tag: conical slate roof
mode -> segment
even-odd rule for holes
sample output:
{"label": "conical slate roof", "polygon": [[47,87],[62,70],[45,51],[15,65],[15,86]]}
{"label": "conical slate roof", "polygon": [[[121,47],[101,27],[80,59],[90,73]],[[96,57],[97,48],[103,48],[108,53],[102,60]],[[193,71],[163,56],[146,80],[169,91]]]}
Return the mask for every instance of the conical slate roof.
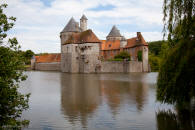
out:
{"label": "conical slate roof", "polygon": [[111,30],[108,36],[106,37],[121,37],[120,31],[119,31],[115,25],[114,25]]}
{"label": "conical slate roof", "polygon": [[63,32],[80,32],[80,30],[79,26],[76,21],[75,21],[73,17],[69,20],[69,22],[68,23],[62,31]]}
{"label": "conical slate roof", "polygon": [[88,20],[86,16],[83,14],[83,17],[82,15],[81,20]]}

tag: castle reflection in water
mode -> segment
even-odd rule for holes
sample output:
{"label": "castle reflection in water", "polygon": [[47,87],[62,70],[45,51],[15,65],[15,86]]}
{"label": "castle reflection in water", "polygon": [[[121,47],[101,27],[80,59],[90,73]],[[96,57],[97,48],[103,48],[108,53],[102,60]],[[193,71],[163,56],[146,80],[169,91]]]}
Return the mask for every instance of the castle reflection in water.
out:
{"label": "castle reflection in water", "polygon": [[120,129],[151,130],[195,130],[195,100],[190,104],[185,105],[185,108],[181,108],[180,106],[176,105],[161,104],[156,101],[156,82],[158,73],[135,73],[123,74],[119,73],[111,74],[71,74],[55,72],[32,71],[27,73],[29,78],[21,85],[23,86],[22,91],[26,93],[31,93],[29,104],[30,108],[29,110],[24,112],[22,118],[30,120],[29,129],[52,129],[56,130],[61,129],[90,129],[97,130],[101,129],[106,130]]}
{"label": "castle reflection in water", "polygon": [[[133,110],[138,112],[143,110],[144,105],[147,101],[148,93],[148,88],[147,83],[140,81],[144,80],[144,75],[126,75],[126,80],[122,76],[123,82],[115,80],[114,78],[120,79],[121,74],[117,76],[117,74],[113,76],[110,74],[82,74],[82,76],[78,74],[61,74],[61,104],[62,110],[66,118],[74,125],[79,120],[84,127],[87,125],[87,121],[93,116],[98,107],[107,104],[109,108],[113,115],[113,116],[117,114],[124,105],[130,105],[135,106]],[[129,79],[133,79],[134,81],[129,82]]]}

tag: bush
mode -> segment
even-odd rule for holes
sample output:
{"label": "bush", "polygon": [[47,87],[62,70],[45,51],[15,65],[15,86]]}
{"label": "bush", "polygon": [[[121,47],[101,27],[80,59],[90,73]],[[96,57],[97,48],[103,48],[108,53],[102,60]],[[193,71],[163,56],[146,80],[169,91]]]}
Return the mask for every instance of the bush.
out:
{"label": "bush", "polygon": [[130,61],[131,57],[129,56],[131,55],[126,52],[120,52],[119,54],[114,57],[115,60],[116,58],[118,62],[120,58],[120,60],[128,59],[126,60]]}
{"label": "bush", "polygon": [[108,61],[123,61],[123,59],[119,58],[115,58],[117,59],[108,59]]}

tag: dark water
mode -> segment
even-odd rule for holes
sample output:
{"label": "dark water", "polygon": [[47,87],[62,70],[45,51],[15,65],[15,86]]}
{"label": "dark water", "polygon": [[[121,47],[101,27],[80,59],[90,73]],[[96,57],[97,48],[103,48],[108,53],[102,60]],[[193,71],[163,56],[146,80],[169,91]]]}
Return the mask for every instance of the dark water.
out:
{"label": "dark water", "polygon": [[30,120],[30,126],[26,129],[41,129],[45,130],[84,129],[94,130],[98,129],[109,130],[119,129],[121,130],[125,129],[136,130],[164,130],[169,129],[171,130],[186,129],[190,130],[194,128],[194,121],[193,114],[189,112],[182,112],[182,114],[177,114],[179,113],[173,105],[161,104],[156,101],[156,85],[157,73],[143,73],[121,74],[69,74],[54,72],[46,72],[30,71],[32,72],[27,72],[28,78],[22,85],[21,92],[26,93],[31,92],[30,103],[30,109],[24,112],[22,118]]}

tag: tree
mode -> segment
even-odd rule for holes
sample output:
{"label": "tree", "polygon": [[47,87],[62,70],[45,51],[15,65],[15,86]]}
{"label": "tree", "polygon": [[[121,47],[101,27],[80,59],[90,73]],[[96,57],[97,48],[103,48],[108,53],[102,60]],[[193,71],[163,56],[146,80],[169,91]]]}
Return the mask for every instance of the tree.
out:
{"label": "tree", "polygon": [[162,44],[166,41],[152,41],[154,42],[149,42],[149,51],[155,55],[156,56],[160,55],[161,48]]}
{"label": "tree", "polygon": [[149,62],[151,69],[152,72],[156,72],[160,70],[159,69],[161,58],[160,57],[153,54],[154,53],[149,53]]}
{"label": "tree", "polygon": [[165,52],[166,55],[167,41],[152,41],[154,42],[149,42],[149,62],[151,69],[152,72],[156,72],[159,71],[161,60]]}
{"label": "tree", "polygon": [[4,39],[7,37],[7,31],[9,31],[14,25],[14,21],[17,19],[13,17],[7,17],[2,10],[8,6],[6,4],[2,4],[1,6],[0,4],[0,129],[5,128],[5,130],[7,126],[12,126],[17,128],[14,129],[16,129],[28,122],[26,120],[20,121],[19,118],[21,115],[23,110],[25,110],[29,107],[28,104],[29,94],[25,95],[21,94],[18,90],[20,82],[26,79],[26,77],[23,73],[24,67],[24,62],[21,55],[20,50],[20,46],[18,43],[16,38],[9,39],[6,43]]}
{"label": "tree", "polygon": [[175,103],[190,102],[191,98],[195,95],[195,42],[195,0],[164,0],[164,27],[165,35],[168,30],[168,46],[166,46],[163,57],[159,73],[157,85],[158,86],[157,91],[157,100],[164,102],[171,103]]}
{"label": "tree", "polygon": [[24,52],[24,57],[28,59],[31,59],[34,54],[35,53],[31,50],[28,50]]}
{"label": "tree", "polygon": [[34,52],[30,50],[26,50],[28,51],[23,52],[23,56],[25,61],[25,64],[29,65],[31,63],[31,59],[34,54]]}

